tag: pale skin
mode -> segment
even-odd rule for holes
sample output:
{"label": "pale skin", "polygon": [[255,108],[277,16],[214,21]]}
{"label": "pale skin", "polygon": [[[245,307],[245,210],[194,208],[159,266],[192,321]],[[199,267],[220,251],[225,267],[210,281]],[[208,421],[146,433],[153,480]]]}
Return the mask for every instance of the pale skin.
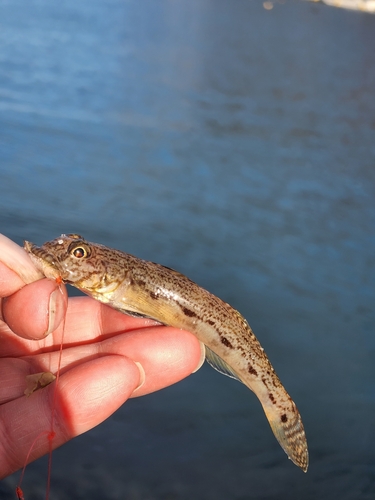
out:
{"label": "pale skin", "polygon": [[[200,343],[191,333],[171,327],[161,326],[154,321],[126,316],[88,297],[68,298],[65,286],[46,279],[42,279],[24,250],[4,236],[0,236],[0,479],[23,467],[33,441],[39,434],[50,431],[53,402],[56,394],[53,449],[101,423],[122,405],[129,398],[148,394],[177,382],[198,369],[204,360],[204,353]],[[56,382],[32,393],[28,398],[24,395],[27,375],[44,371],[56,374],[63,329],[64,335],[60,378],[55,392]],[[36,443],[28,461],[32,461],[49,452],[48,440],[44,434]]]}

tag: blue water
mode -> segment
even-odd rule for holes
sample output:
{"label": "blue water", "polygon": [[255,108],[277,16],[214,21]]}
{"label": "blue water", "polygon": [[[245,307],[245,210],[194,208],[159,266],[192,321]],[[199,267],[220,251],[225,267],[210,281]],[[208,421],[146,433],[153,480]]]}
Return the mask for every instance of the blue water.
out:
{"label": "blue water", "polygon": [[[149,0],[89,0],[54,2],[43,0],[4,0],[0,4],[0,231],[21,244],[23,239],[40,243],[67,232],[79,232],[87,238],[178,269],[231,304],[246,316],[303,416],[310,448],[310,468],[306,476],[290,463],[274,439],[257,400],[245,387],[206,368],[176,386],[149,396],[130,401],[107,422],[54,453],[52,499],[203,500],[332,500],[369,500],[375,498],[375,311],[375,16],[301,2],[275,3],[273,10],[265,10],[261,1]],[[27,500],[44,498],[46,463],[42,460],[30,465],[23,485]],[[1,499],[13,499],[16,474],[0,483]]]}

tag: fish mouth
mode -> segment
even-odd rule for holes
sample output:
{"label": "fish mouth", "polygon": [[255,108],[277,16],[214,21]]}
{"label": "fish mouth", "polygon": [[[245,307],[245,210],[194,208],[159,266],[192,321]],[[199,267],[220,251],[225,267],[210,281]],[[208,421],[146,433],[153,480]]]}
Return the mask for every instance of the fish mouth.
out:
{"label": "fish mouth", "polygon": [[24,241],[24,248],[29,254],[41,259],[47,263],[50,264],[54,265],[55,264],[53,256],[43,249],[28,241]]}
{"label": "fish mouth", "polygon": [[43,248],[36,245],[28,241],[24,241],[24,248],[29,255],[32,261],[37,268],[48,278],[52,279],[56,279],[60,277],[60,273],[58,269],[59,266],[54,257]]}

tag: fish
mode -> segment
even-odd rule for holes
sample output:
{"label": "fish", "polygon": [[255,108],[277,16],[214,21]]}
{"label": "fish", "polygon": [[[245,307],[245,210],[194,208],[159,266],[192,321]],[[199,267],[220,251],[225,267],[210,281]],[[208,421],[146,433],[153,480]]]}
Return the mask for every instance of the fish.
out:
{"label": "fish", "polygon": [[91,297],[121,312],[132,316],[150,318],[162,324],[186,330],[194,334],[205,347],[206,359],[210,365],[220,372],[243,383],[256,395],[259,400],[276,439],[291,461],[306,473],[309,459],[306,436],[300,413],[278,377],[265,352],[245,318],[233,307],[177,271],[159,264],[144,260],[132,255],[100,244],[88,242],[78,234],[64,234],[39,246],[25,240],[24,246],[35,266],[46,277],[75,287]]}

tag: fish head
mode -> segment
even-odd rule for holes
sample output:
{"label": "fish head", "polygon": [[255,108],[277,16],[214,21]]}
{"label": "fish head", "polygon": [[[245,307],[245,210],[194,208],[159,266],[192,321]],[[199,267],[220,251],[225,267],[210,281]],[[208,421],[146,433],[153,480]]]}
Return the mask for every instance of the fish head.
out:
{"label": "fish head", "polygon": [[95,245],[88,242],[81,236],[77,234],[62,234],[61,236],[44,244],[39,246],[27,241],[24,242],[24,247],[35,265],[47,278],[74,285],[80,289],[83,283],[85,288],[94,288],[99,285],[100,280],[99,275],[98,262],[104,264],[102,259],[98,258],[97,254],[99,245]]}

